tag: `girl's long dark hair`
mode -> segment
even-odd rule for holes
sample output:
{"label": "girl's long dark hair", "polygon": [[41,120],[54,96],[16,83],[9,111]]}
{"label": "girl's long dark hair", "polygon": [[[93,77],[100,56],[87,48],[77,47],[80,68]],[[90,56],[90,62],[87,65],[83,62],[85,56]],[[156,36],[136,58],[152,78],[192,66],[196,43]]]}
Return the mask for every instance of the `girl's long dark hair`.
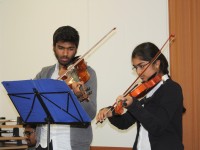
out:
{"label": "girl's long dark hair", "polygon": [[[153,43],[147,42],[145,43],[143,43],[137,46],[132,53],[132,59],[136,57],[140,57],[139,58],[145,61],[150,61],[152,60],[159,50],[159,48],[155,45]],[[155,60],[160,60],[160,72],[164,73],[162,74],[167,74],[169,73],[168,68],[168,62],[165,56],[161,53],[157,59]]]}

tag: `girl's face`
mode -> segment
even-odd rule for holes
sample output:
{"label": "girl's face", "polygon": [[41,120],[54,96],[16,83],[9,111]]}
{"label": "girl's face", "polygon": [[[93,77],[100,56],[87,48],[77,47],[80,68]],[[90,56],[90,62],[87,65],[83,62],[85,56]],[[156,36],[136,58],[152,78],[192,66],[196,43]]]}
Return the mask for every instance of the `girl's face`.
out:
{"label": "girl's face", "polygon": [[[141,78],[140,76],[141,80],[145,82],[146,80],[147,82],[149,78],[154,74],[159,72],[160,62],[160,60],[157,60],[155,63],[150,65],[147,69],[141,76]],[[138,77],[149,64],[150,63],[149,61],[145,61],[141,59],[139,58],[141,57],[136,57],[132,59],[133,70],[134,68],[135,70],[138,75]]]}

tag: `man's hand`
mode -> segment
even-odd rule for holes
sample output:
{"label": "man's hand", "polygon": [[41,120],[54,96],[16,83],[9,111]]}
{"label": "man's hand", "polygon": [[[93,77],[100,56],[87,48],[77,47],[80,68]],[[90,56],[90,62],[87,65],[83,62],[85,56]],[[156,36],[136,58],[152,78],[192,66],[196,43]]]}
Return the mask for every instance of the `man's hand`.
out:
{"label": "man's hand", "polygon": [[81,88],[82,85],[83,87],[83,82],[73,82],[72,85],[72,89],[75,94],[77,97],[81,97],[83,94],[80,88]]}

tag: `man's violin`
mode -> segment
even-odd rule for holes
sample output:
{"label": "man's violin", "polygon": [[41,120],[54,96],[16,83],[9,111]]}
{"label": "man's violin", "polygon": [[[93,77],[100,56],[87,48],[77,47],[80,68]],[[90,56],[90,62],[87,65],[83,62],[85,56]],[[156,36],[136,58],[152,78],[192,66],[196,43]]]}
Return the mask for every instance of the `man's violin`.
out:
{"label": "man's violin", "polygon": [[[71,89],[72,89],[72,84],[75,82],[81,82],[84,84],[82,85],[80,87],[81,94],[80,96],[76,96],[81,100],[79,101],[85,101],[83,100],[89,101],[89,99],[88,95],[89,95],[93,92],[88,90],[90,90],[90,88],[89,88],[84,85],[90,78],[90,75],[87,69],[87,66],[85,60],[84,62],[84,58],[83,60],[82,58],[80,62],[79,59],[80,59],[78,55],[77,58],[76,56],[72,62],[73,63],[72,65],[69,66],[67,70],[68,70],[67,73],[58,79],[63,80],[64,80]],[[77,61],[79,61],[79,62],[75,65],[74,65]],[[73,68],[72,70],[71,67],[73,64]]]}
{"label": "man's violin", "polygon": [[75,57],[74,62],[68,67],[66,72],[61,76],[57,79],[60,80],[65,80],[65,81],[72,89],[72,83],[77,82],[83,82],[84,84],[82,85],[80,86],[81,96],[77,97],[81,100],[79,101],[85,101],[83,100],[89,101],[89,99],[88,95],[91,94],[90,88],[85,87],[84,85],[90,78],[90,75],[88,71],[87,70],[87,66],[85,61],[84,60],[85,57],[93,50],[110,34],[115,30],[117,29],[115,28],[114,28],[109,32],[100,40],[90,49],[83,55],[80,57]]}

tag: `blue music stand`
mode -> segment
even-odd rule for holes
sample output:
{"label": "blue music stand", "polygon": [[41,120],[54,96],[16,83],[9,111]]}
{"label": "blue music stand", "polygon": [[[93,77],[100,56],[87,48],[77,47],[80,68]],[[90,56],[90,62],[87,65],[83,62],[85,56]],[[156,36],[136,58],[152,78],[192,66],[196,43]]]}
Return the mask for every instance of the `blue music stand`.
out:
{"label": "blue music stand", "polygon": [[48,139],[47,137],[48,146],[49,148],[50,138],[50,124],[72,124],[79,125],[87,127],[91,123],[91,119],[82,107],[78,99],[77,98],[65,82],[59,80],[47,79],[42,79],[38,80],[32,80],[10,81],[3,81],[2,83],[5,88],[6,89],[11,100],[22,119],[24,123],[48,124]]}

